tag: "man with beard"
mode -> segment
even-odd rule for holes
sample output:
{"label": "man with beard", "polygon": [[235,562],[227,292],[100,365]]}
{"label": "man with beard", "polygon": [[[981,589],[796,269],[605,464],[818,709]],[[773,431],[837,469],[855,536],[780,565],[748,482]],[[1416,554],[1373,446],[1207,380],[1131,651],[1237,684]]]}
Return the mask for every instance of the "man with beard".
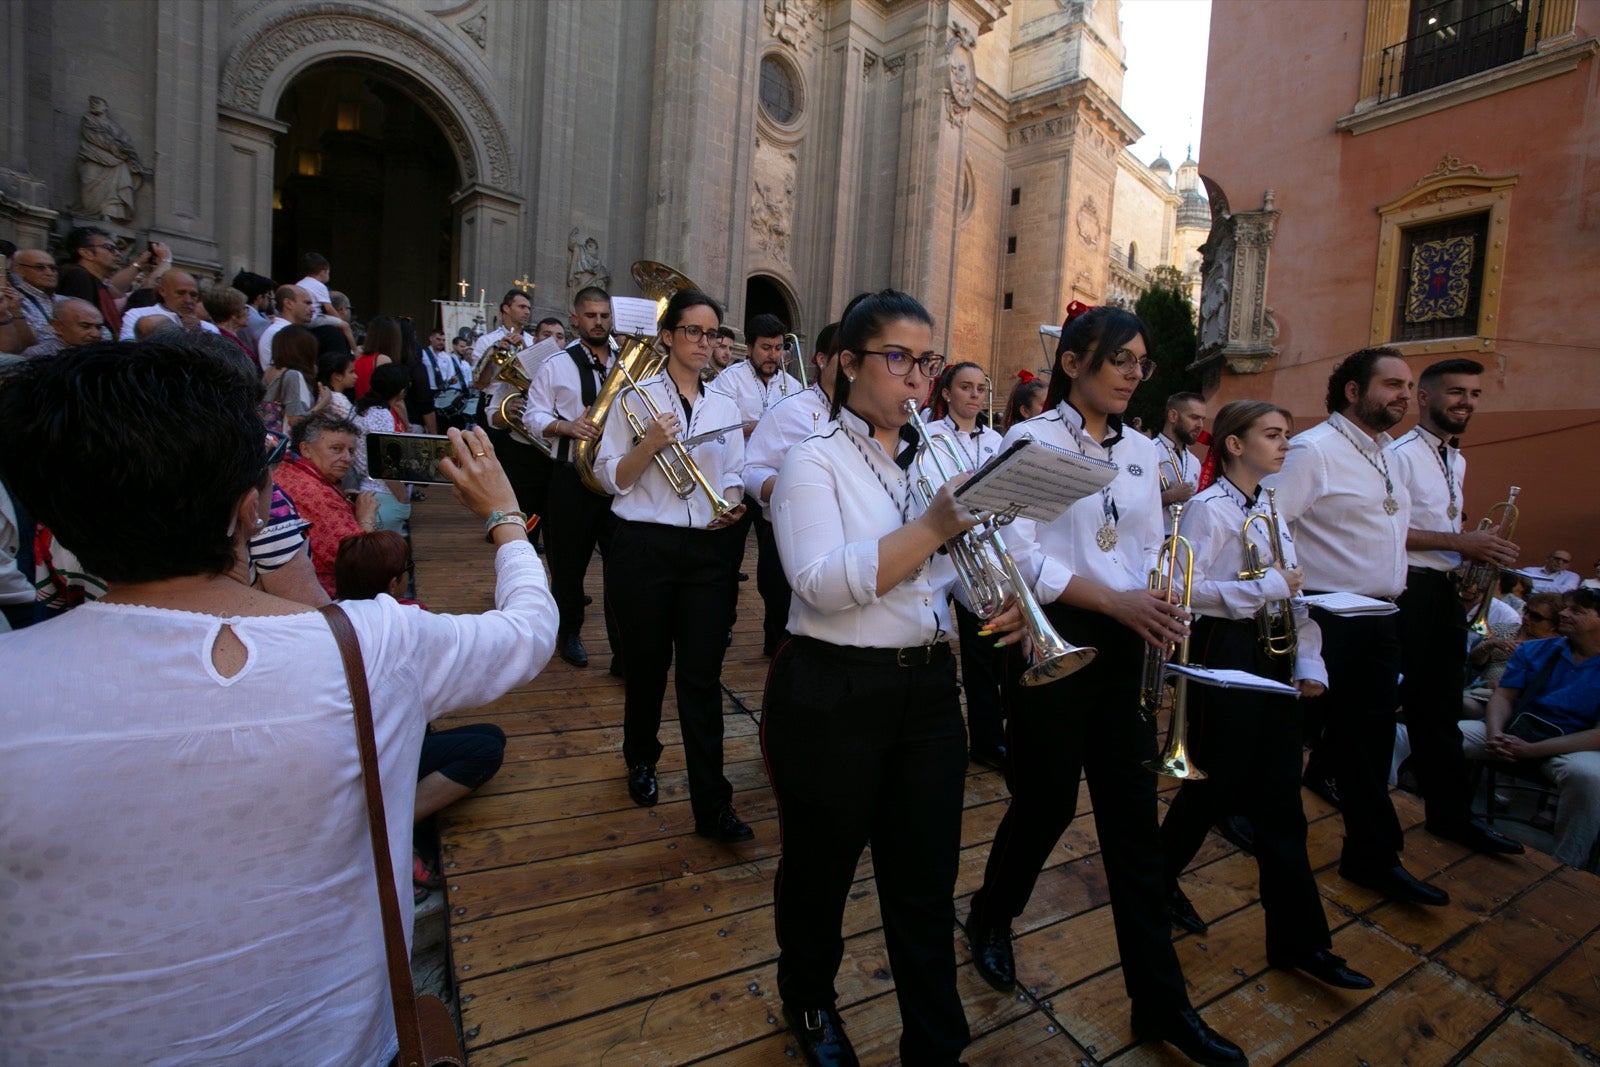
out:
{"label": "man with beard", "polygon": [[789,328],[775,316],[760,313],[751,319],[745,331],[750,350],[747,360],[718,374],[712,388],[729,396],[735,401],[744,424],[744,434],[747,439],[764,414],[783,397],[803,390],[801,383],[783,369],[784,337]]}
{"label": "man with beard", "polygon": [[1196,491],[1201,464],[1189,451],[1204,429],[1206,418],[1204,399],[1200,394],[1192,392],[1178,392],[1169,397],[1166,404],[1164,427],[1155,439],[1162,452],[1161,475],[1163,486],[1161,501],[1166,512],[1165,529],[1170,536],[1172,526],[1171,505],[1188,501]]}
{"label": "man with beard", "polygon": [[1523,852],[1521,844],[1491,830],[1471,816],[1471,788],[1458,725],[1466,648],[1465,624],[1453,576],[1463,557],[1500,566],[1515,565],[1519,546],[1488,531],[1462,531],[1466,462],[1457,444],[1480,400],[1482,364],[1462,357],[1434,363],[1423,370],[1418,383],[1419,424],[1389,448],[1395,479],[1405,484],[1411,498],[1410,527],[1406,536],[1408,570],[1406,587],[1398,602],[1403,671],[1400,696],[1412,752],[1410,761],[1426,803],[1428,832],[1482,852],[1512,854]]}
{"label": "man with beard", "polygon": [[[1387,431],[1405,416],[1414,387],[1409,368],[1395,349],[1383,347],[1360,350],[1341,361],[1330,376],[1326,395],[1327,421],[1294,437],[1282,471],[1264,480],[1263,487],[1274,489],[1280,517],[1291,526],[1307,593],[1348,592],[1392,601],[1404,591],[1407,576],[1405,548],[1411,508],[1409,491],[1392,469]],[[1412,876],[1399,862],[1404,836],[1386,787],[1395,734],[1401,652],[1396,614],[1341,616],[1315,608],[1312,615],[1323,631],[1323,656],[1329,677],[1327,692],[1308,704],[1307,721],[1323,724],[1307,772],[1308,784],[1340,806],[1346,831],[1339,872],[1345,879],[1399,901],[1439,906],[1449,903],[1449,894]]]}

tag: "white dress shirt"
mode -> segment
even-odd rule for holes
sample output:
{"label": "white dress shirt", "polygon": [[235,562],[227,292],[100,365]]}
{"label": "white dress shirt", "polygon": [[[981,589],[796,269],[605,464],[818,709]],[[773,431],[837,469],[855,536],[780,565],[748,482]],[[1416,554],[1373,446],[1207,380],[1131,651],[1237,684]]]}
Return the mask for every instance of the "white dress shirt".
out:
{"label": "white dress shirt", "polygon": [[[1289,598],[1288,580],[1271,565],[1281,557],[1292,566],[1295,560],[1292,537],[1286,525],[1280,522],[1280,545],[1274,547],[1264,532],[1267,523],[1252,523],[1248,537],[1259,553],[1260,563],[1268,567],[1264,578],[1249,580],[1238,578],[1246,563],[1241,531],[1248,516],[1268,516],[1266,492],[1259,491],[1253,501],[1223,476],[1183,505],[1179,534],[1192,545],[1195,562],[1190,604],[1196,613],[1220,619],[1237,620],[1252,619],[1263,605]],[[1328,677],[1320,655],[1322,634],[1304,606],[1293,607],[1297,636],[1293,680],[1313,680],[1327,686]]]}
{"label": "white dress shirt", "polygon": [[735,400],[742,422],[757,421],[785,396],[799,393],[806,387],[780,367],[766,383],[760,381],[751,363],[747,360],[732,365],[720,373],[707,388],[723,393]]}
{"label": "white dress shirt", "polygon": [[[519,334],[520,346],[525,347],[533,343],[531,334],[525,330],[513,331],[503,325],[480,336],[474,344],[472,350],[472,367],[468,378],[469,384],[475,378],[484,354],[489,348],[510,335]],[[484,411],[489,414],[497,412],[503,400],[517,391],[512,384],[496,377],[491,378],[485,393]],[[524,444],[532,444],[515,425],[510,428],[514,440]]]}
{"label": "white dress shirt", "polygon": [[[580,372],[570,353],[576,350],[592,363],[594,354],[579,340],[575,340],[562,352],[552,356],[539,365],[531,379],[523,421],[524,431],[530,436],[544,436],[554,451],[554,459],[571,464],[575,439],[557,434],[546,434],[546,429],[556,421],[575,421],[584,416],[588,409],[583,399]],[[606,375],[598,370],[590,370],[597,395]],[[606,422],[614,421],[609,413]],[[607,362],[607,371],[613,364]]]}
{"label": "white dress shirt", "polygon": [[[124,313],[118,339],[124,341],[137,339],[136,324],[142,319],[149,317],[161,317],[175,323],[182,321],[176,313],[159,304],[134,309]],[[219,334],[220,330],[212,323],[203,319],[198,322],[200,327],[204,332]]]}
{"label": "white dress shirt", "polygon": [[[1175,469],[1179,480],[1188,485],[1193,489],[1197,487],[1202,464],[1192,454],[1188,448],[1179,445],[1164,433],[1159,433],[1154,440],[1161,450],[1163,462],[1162,475],[1168,478],[1168,489],[1173,485],[1168,472]],[[1170,506],[1165,509],[1163,520],[1164,532],[1170,536],[1172,528],[1172,515]]]}
{"label": "white dress shirt", "polygon": [[[703,530],[714,520],[708,496],[698,488],[686,498],[676,495],[654,458],[648,461],[639,477],[627,488],[618,487],[615,468],[637,443],[623,411],[624,403],[646,425],[653,417],[638,395],[625,388],[607,416],[595,461],[595,476],[613,496],[612,511],[619,519]],[[703,388],[687,420],[683,420],[683,405],[676,385],[664,372],[638,383],[661,412],[676,412],[687,425],[679,432],[680,441],[713,429],[730,428],[724,434],[690,447],[690,454],[709,485],[731,503],[738,504],[743,490],[744,437],[732,399]],[[675,451],[669,447],[658,454],[670,461]]]}
{"label": "white dress shirt", "polygon": [[[950,416],[941,419],[929,421],[927,425],[930,436],[948,438],[951,443],[960,468],[967,471],[975,470],[995,455],[1001,446],[1002,436],[997,431],[980,425],[970,432],[962,431]],[[952,460],[947,455],[944,460],[948,468]]]}
{"label": "white dress shirt", "polygon": [[[1458,448],[1445,442],[1419,425],[1389,446],[1391,468],[1396,481],[1404,481],[1411,498],[1411,530],[1458,533],[1462,530],[1466,460]],[[1459,553],[1445,550],[1412,550],[1406,552],[1408,565],[1446,572],[1454,569],[1462,562]]]}
{"label": "white dress shirt", "polygon": [[[263,372],[271,366],[272,354],[271,349],[273,336],[284,328],[291,325],[290,321],[276,314],[258,336],[256,345],[258,356]],[[128,320],[124,318],[125,326]]]}
{"label": "white dress shirt", "polygon": [[1531,579],[1534,593],[1547,592],[1563,594],[1579,587],[1580,581],[1578,573],[1571,569],[1553,573],[1541,566],[1540,568],[1523,572]]}
{"label": "white dress shirt", "polygon": [[[1120,469],[1105,491],[1080,499],[1047,525],[1021,518],[1002,528],[1004,540],[1024,576],[1036,576],[1034,588],[1040,604],[1057,601],[1073,577],[1080,574],[1117,591],[1145,588],[1162,540],[1162,508],[1157,466],[1161,454],[1155,443],[1137,431],[1114,421],[1104,442],[1095,442],[1084,432],[1082,416],[1065,400],[1054,410],[1015,424],[1003,437],[1003,448],[1021,438],[1032,438],[1061,449],[1118,464]],[[1107,520],[1109,511],[1117,534],[1114,546],[1104,551],[1095,538]]]}
{"label": "white dress shirt", "polygon": [[[1406,577],[1405,536],[1410,524],[1410,495],[1403,481],[1396,476],[1387,447],[1393,440],[1386,432],[1377,439],[1337,412],[1322,423],[1293,437],[1282,471],[1263,480],[1263,485],[1276,488],[1280,518],[1291,526],[1308,592],[1350,592],[1390,599],[1404,590]],[[1387,464],[1396,511],[1388,515],[1383,502],[1389,494],[1382,471]]]}
{"label": "white dress shirt", "polygon": [[878,541],[923,512],[905,474],[874,439],[867,424],[851,411],[841,410],[839,420],[792,449],[783,462],[771,499],[771,518],[783,568],[793,593],[787,627],[789,632],[842,646],[895,649],[945,640],[953,630],[947,600],[956,575],[946,555],[935,553],[925,565],[880,597],[877,593]]}
{"label": "white dress shirt", "polygon": [[831,402],[818,385],[814,384],[800,392],[791,394],[773,406],[751,434],[746,444],[744,477],[745,499],[767,508],[768,503],[761,503],[761,489],[767,479],[776,475],[788,452],[797,444],[826,427],[831,421]]}

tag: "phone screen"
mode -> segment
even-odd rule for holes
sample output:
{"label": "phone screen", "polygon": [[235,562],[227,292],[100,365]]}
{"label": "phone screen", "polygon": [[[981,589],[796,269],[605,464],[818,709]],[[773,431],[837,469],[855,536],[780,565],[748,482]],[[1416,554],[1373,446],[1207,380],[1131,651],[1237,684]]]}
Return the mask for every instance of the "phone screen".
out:
{"label": "phone screen", "polygon": [[447,437],[439,435],[405,434],[368,432],[365,439],[370,477],[381,480],[425,484],[450,484],[450,479],[439,469],[439,461],[454,454]]}

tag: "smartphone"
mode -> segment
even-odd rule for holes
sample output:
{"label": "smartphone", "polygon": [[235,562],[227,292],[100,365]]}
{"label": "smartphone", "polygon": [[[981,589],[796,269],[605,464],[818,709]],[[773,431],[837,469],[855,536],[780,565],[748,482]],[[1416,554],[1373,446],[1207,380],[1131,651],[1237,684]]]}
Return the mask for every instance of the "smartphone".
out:
{"label": "smartphone", "polygon": [[367,452],[369,476],[378,480],[425,484],[449,485],[451,480],[439,469],[439,460],[453,456],[453,448],[445,435],[435,435],[368,432],[365,439]]}

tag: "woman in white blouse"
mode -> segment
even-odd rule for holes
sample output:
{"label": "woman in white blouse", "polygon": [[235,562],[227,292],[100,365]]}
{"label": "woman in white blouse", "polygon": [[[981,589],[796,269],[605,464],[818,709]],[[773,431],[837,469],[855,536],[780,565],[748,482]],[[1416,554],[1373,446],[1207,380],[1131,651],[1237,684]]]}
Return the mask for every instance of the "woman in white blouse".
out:
{"label": "woman in white blouse", "polygon": [[[0,1003],[5,1004],[7,1054],[18,1062],[73,1065],[147,1059],[168,1063],[388,1063],[397,1051],[349,690],[336,643],[325,622],[306,606],[251,588],[246,543],[267,518],[270,487],[257,377],[183,341],[92,345],[18,368],[0,391],[0,477],[110,587],[106,597],[1,640],[0,768]],[[384,597],[344,605],[359,639],[369,683],[396,888],[406,900],[417,759],[428,719],[489,701],[534,677],[552,654],[556,615],[541,566],[514,511],[515,497],[481,433],[452,437],[456,459],[446,464],[462,501],[487,522],[496,547],[496,610],[479,616],[428,615]]]}
{"label": "woman in white blouse", "polygon": [[1075,303],[1064,323],[1044,413],[1008,429],[1006,443],[1024,436],[1116,467],[1110,484],[1071,505],[1048,525],[1018,519],[1003,534],[1024,575],[1037,575],[1034,591],[1056,631],[1072,645],[1095,647],[1099,654],[1087,667],[1049,684],[1027,687],[1016,684],[1026,661],[1014,654],[1007,673],[1010,806],[995,835],[982,887],[974,898],[967,928],[978,971],[994,987],[1008,992],[1016,985],[1009,926],[1024,909],[1038,877],[1075,814],[1080,775],[1087,778],[1135,1033],[1141,1040],[1168,1040],[1193,1059],[1210,1064],[1244,1063],[1243,1052],[1215,1032],[1192,1010],[1171,940],[1162,874],[1154,776],[1143,765],[1157,753],[1154,724],[1144,719],[1137,705],[1145,648],[1179,640],[1186,634],[1187,614],[1146,583],[1163,535],[1157,445],[1121,420],[1135,390],[1154,370],[1146,328],[1135,315],[1114,307],[1085,308]]}
{"label": "woman in white blouse", "polygon": [[[787,641],[770,665],[761,737],[783,825],[783,853],[773,896],[779,945],[778,986],[786,1017],[808,1063],[855,1064],[855,1056],[835,1006],[834,979],[842,957],[842,915],[860,854],[871,843],[887,947],[903,1024],[900,1053],[903,1063],[953,1065],[970,1038],[956,984],[951,932],[966,759],[946,600],[955,574],[938,547],[975,522],[944,486],[925,512],[917,501],[907,469],[914,454],[900,438],[908,401],[920,403],[944,359],[932,350],[932,319],[917,300],[890,289],[858,302],[842,320],[835,342],[840,361],[832,408],[836,421],[795,447],[783,463],[770,501],[777,544],[793,592]],[[1017,628],[1014,608],[988,634]]]}
{"label": "woman in white blouse", "polygon": [[410,371],[398,364],[384,364],[373,371],[367,393],[357,401],[351,421],[363,431],[355,451],[353,469],[358,480],[357,492],[374,492],[378,502],[378,515],[376,529],[403,532],[411,513],[408,489],[403,483],[372,478],[369,473],[367,435],[374,432],[391,434],[412,432],[406,417],[404,408]]}
{"label": "woman in white blouse", "polygon": [[[1173,923],[1199,934],[1207,927],[1177,885],[1177,878],[1199,851],[1210,828],[1226,815],[1241,815],[1251,820],[1266,924],[1266,952],[1271,966],[1300,969],[1333,986],[1366,989],[1373,983],[1331,952],[1331,938],[1305,848],[1307,829],[1301,801],[1303,727],[1298,700],[1287,695],[1190,685],[1188,742],[1195,762],[1209,777],[1185,781],[1162,823],[1161,838]],[[1273,622],[1277,650],[1267,649],[1257,613],[1277,608],[1302,587],[1287,523],[1280,523],[1278,545],[1270,537],[1270,498],[1260,490],[1261,479],[1282,469],[1292,426],[1288,412],[1264,401],[1240,400],[1224,405],[1214,421],[1212,450],[1219,476],[1185,504],[1178,533],[1192,545],[1195,566],[1191,602],[1196,615],[1189,660],[1207,667],[1240,670],[1296,686],[1304,697],[1315,697],[1325,690],[1328,677],[1320,656],[1321,634],[1305,607],[1293,607],[1294,649],[1286,650],[1288,632],[1280,618]],[[1243,538],[1246,521],[1257,560],[1246,562]],[[1239,577],[1258,563],[1266,568],[1261,578]]]}
{"label": "woman in white blouse", "polygon": [[[732,527],[744,513],[742,498],[744,438],[737,406],[728,396],[701,388],[700,372],[708,363],[722,308],[705,293],[685,289],[674,295],[661,317],[658,344],[669,353],[662,372],[621,393],[606,421],[595,463],[596,476],[613,496],[612,510],[619,521],[605,567],[606,596],[626,655],[624,745],[629,796],[643,807],[657,803],[656,763],[662,750],[658,737],[668,669],[675,664],[675,688],[696,833],[729,844],[750,840],[754,833],[733,811],[732,788],[723,771],[721,668],[737,590],[737,548]],[[714,514],[709,495],[697,489],[682,497],[672,488],[657,459],[670,461],[680,439],[710,486],[735,508],[721,516]],[[646,430],[637,440],[624,411],[633,413]]]}

